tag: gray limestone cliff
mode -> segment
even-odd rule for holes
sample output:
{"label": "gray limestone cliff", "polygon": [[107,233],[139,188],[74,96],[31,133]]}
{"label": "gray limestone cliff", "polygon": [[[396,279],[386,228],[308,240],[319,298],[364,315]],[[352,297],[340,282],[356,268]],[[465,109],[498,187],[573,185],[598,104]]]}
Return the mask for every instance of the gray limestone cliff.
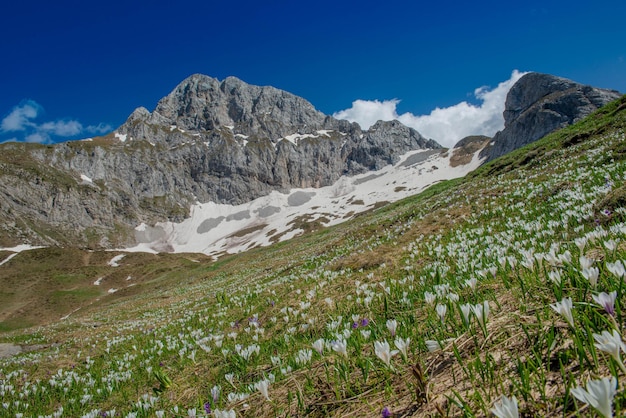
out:
{"label": "gray limestone cliff", "polygon": [[[395,163],[399,156],[411,150],[425,148],[442,148],[434,141],[425,139],[416,131],[397,122],[380,122],[367,131],[362,131],[357,124],[335,119],[318,111],[306,100],[276,88],[253,86],[233,77],[221,81],[202,75],[193,75],[181,83],[167,96],[160,101],[152,114],[143,108],[137,109],[117,131],[130,142],[145,141],[160,149],[165,147],[167,155],[178,161],[183,161],[187,171],[184,175],[189,184],[182,185],[200,201],[237,204],[249,201],[275,190],[286,191],[295,187],[319,187],[332,184],[343,175],[354,175]],[[145,184],[145,180],[136,177],[132,183]],[[171,191],[159,189],[159,194]]]}
{"label": "gray limestone cliff", "polygon": [[153,225],[160,221],[180,221],[189,215],[190,204],[201,202],[240,204],[277,190],[331,185],[343,175],[353,175],[380,168],[398,161],[399,157],[410,150],[442,147],[434,141],[423,138],[418,132],[396,121],[380,122],[364,131],[357,124],[335,119],[318,111],[306,100],[276,88],[253,86],[233,77],[221,81],[202,75],[193,75],[182,82],[151,111],[140,107],[112,134],[89,141],[75,141],[46,146],[30,144],[0,144],[0,151],[0,214],[5,220],[0,231],[0,247],[21,243],[113,247],[134,244],[133,228],[142,223]]}
{"label": "gray limestone cliff", "polygon": [[582,119],[609,102],[615,100],[621,96],[619,92],[611,90],[601,89],[577,83],[567,79],[540,73],[528,73],[519,79],[513,86],[507,94],[504,113],[505,127],[493,137],[492,145],[481,152],[481,156],[489,161],[537,140],[554,131],[574,123]]}

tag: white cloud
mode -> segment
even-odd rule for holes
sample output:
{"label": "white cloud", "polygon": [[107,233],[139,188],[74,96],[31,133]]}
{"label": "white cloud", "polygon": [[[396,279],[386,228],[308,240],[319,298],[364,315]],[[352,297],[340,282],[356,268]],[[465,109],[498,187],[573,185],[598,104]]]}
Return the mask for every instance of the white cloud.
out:
{"label": "white cloud", "polygon": [[83,130],[82,124],[80,122],[73,120],[67,121],[61,121],[47,122],[39,125],[39,130],[50,133],[54,135],[66,137],[70,136],[74,136],[80,134]]}
{"label": "white cloud", "polygon": [[359,99],[353,102],[351,108],[337,112],[332,116],[338,119],[345,119],[353,122],[357,122],[362,128],[367,129],[379,120],[389,121],[398,118],[396,107],[400,100],[395,99],[384,101],[372,100],[374,101],[362,100]]}
{"label": "white cloud", "polygon": [[41,110],[41,106],[32,100],[26,100],[19,105],[14,107],[10,113],[3,119],[0,125],[0,130],[3,132],[22,131],[35,125],[29,120],[36,118]]}
{"label": "white cloud", "polygon": [[108,124],[100,123],[97,125],[89,125],[86,129],[87,132],[91,134],[104,134],[112,131],[113,127]]}
{"label": "white cloud", "polygon": [[35,143],[48,143],[50,140],[50,136],[44,133],[36,132],[26,136],[24,139],[24,142]]}
{"label": "white cloud", "polygon": [[503,113],[506,96],[510,89],[524,73],[514,70],[509,79],[498,84],[496,88],[490,89],[485,86],[475,89],[474,96],[482,103],[475,105],[465,101],[446,108],[436,108],[427,115],[415,115],[409,112],[399,115],[396,110],[399,99],[383,101],[371,101],[355,100],[351,108],[335,113],[334,117],[359,123],[362,128],[367,129],[378,120],[391,120],[396,119],[420,132],[423,136],[434,139],[445,147],[451,147],[461,139],[469,135],[483,135],[492,136],[504,127]]}
{"label": "white cloud", "polygon": [[22,141],[26,142],[47,143],[55,142],[53,137],[59,137],[63,138],[74,137],[85,133],[90,134],[103,134],[111,131],[112,127],[107,124],[90,125],[85,128],[78,120],[57,120],[38,123],[34,120],[43,112],[43,107],[33,100],[25,100],[9,112],[0,123],[0,134],[11,132],[23,131],[22,138],[15,137],[4,139],[0,138],[0,142],[15,142]]}

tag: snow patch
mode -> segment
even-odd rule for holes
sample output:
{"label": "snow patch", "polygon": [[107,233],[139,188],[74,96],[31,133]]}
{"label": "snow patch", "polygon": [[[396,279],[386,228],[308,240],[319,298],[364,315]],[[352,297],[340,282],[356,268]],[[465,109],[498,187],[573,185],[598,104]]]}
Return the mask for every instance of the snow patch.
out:
{"label": "snow patch", "polygon": [[12,253],[14,254],[10,254],[7,258],[0,262],[0,266],[6,263],[11,260],[11,259],[17,255],[19,254],[17,253]]}
{"label": "snow patch", "polygon": [[294,144],[294,145],[298,145],[298,143],[301,139],[310,138],[317,138],[318,136],[310,134],[292,134],[286,136],[278,141],[277,142],[281,141],[282,140],[286,140]]}
{"label": "snow patch", "polygon": [[99,286],[104,278],[102,277],[99,278],[95,281],[94,281],[93,285],[98,286]]}
{"label": "snow patch", "polygon": [[235,134],[234,137],[241,140],[241,145],[242,147],[246,147],[249,142],[248,140],[249,136],[248,135],[240,134]]}
{"label": "snow patch", "polygon": [[[196,252],[216,257],[224,253],[238,253],[253,247],[269,245],[273,243],[286,240],[303,233],[301,226],[302,222],[314,222],[325,227],[340,223],[383,202],[393,202],[418,193],[431,185],[441,181],[464,176],[475,169],[482,163],[477,152],[470,163],[461,166],[450,167],[450,154],[440,150],[419,150],[409,152],[399,158],[398,164],[352,177],[342,176],[335,184],[326,187],[292,189],[288,194],[274,191],[253,201],[238,205],[219,204],[210,202],[194,205],[190,208],[190,217],[179,223],[163,222],[150,227],[143,224],[137,227],[137,231],[158,230],[158,235],[143,233],[138,234],[139,245],[124,251],[141,251]],[[291,140],[303,137],[290,135]]]}
{"label": "snow patch", "polygon": [[276,142],[279,142],[283,140],[287,140],[297,146],[300,140],[308,138],[318,138],[322,136],[330,137],[329,133],[334,131],[330,130],[316,130],[317,135],[313,134],[301,134],[295,133],[278,139]]}
{"label": "snow patch", "polygon": [[114,267],[118,267],[119,265],[119,261],[121,261],[125,256],[125,254],[121,254],[112,258],[108,263],[109,266]]}
{"label": "snow patch", "polygon": [[75,309],[66,315],[60,318],[60,320],[64,320],[68,319],[71,315],[81,309],[81,307],[79,307]]}
{"label": "snow patch", "polygon": [[120,142],[125,142],[127,139],[127,134],[121,134],[117,132],[116,131],[115,136]]}
{"label": "snow patch", "polygon": [[83,174],[80,175],[82,181],[85,182],[89,183],[93,183],[93,180],[89,177]]}
{"label": "snow patch", "polygon": [[24,251],[44,248],[46,247],[40,246],[32,246],[28,244],[21,244],[14,247],[8,247],[0,248],[0,251],[5,251],[18,253]]}

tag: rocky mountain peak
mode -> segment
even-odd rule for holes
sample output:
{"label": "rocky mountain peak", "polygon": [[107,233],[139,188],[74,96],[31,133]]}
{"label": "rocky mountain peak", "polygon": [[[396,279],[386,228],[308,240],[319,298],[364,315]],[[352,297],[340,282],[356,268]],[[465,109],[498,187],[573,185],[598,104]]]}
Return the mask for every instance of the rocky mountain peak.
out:
{"label": "rocky mountain peak", "polygon": [[520,78],[511,88],[506,98],[504,115],[505,121],[505,127],[513,121],[522,113],[534,104],[547,95],[565,91],[576,87],[577,83],[567,79],[547,74],[535,73],[528,73]]}
{"label": "rocky mountain peak", "polygon": [[491,160],[539,139],[551,132],[574,123],[590,114],[607,103],[621,97],[620,93],[616,91],[597,88],[552,75],[537,73],[528,73],[519,79],[510,90],[507,95],[503,114],[505,122],[505,128],[494,136],[492,145],[484,149],[481,156]]}
{"label": "rocky mountain peak", "polygon": [[[142,107],[135,110],[123,125],[103,140],[57,144],[50,147],[30,147],[28,171],[19,165],[9,170],[0,183],[0,216],[26,216],[35,228],[7,230],[4,237],[23,235],[33,243],[58,243],[56,236],[42,236],[36,231],[63,229],[69,240],[105,247],[123,244],[133,244],[134,230],[139,224],[153,225],[165,221],[180,222],[189,216],[191,206],[196,203],[207,203],[235,205],[247,203],[276,191],[286,193],[295,188],[319,188],[333,185],[343,176],[352,176],[397,163],[406,152],[429,148],[442,148],[435,142],[424,139],[419,133],[397,122],[381,122],[365,132],[356,124],[325,115],[304,99],[276,88],[250,85],[234,77],[221,80],[194,73],[160,101],[152,113]],[[47,196],[45,203],[41,203],[41,196]]]}
{"label": "rocky mountain peak", "polygon": [[293,133],[295,128],[321,129],[327,116],[316,110],[313,105],[304,99],[274,87],[250,85],[235,77],[229,77],[221,81],[211,77],[199,74],[194,74],[183,81],[168,95],[160,100],[155,110],[154,122],[173,125],[185,130],[199,132],[212,130],[225,126],[235,127],[238,133],[245,135],[253,135],[277,138]]}

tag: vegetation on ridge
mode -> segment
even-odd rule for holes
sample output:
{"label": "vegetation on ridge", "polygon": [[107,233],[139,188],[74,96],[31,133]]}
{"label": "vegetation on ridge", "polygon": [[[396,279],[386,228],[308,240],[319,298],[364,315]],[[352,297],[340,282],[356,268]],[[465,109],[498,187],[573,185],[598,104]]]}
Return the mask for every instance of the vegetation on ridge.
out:
{"label": "vegetation on ridge", "polygon": [[[212,263],[203,261],[150,276],[132,294],[96,304],[49,326],[3,334],[4,341],[49,347],[0,360],[0,396],[2,416],[121,416],[125,417],[196,416],[489,416],[619,416],[626,410],[624,324],[626,239],[626,136],[626,96],[576,124],[480,168],[467,178],[441,183],[419,195],[383,207],[341,225]],[[155,265],[170,266],[170,259],[154,259]],[[25,257],[22,253],[3,266]]]}

